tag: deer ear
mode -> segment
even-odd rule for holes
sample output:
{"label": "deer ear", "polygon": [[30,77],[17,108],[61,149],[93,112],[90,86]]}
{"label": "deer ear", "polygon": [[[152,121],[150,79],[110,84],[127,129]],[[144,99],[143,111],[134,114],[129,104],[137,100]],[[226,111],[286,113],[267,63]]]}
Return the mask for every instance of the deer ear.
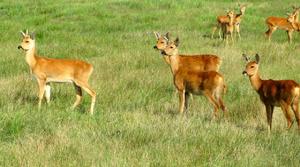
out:
{"label": "deer ear", "polygon": [[178,47],[179,45],[179,38],[177,37],[174,42],[175,46]]}
{"label": "deer ear", "polygon": [[158,32],[154,32],[156,39],[159,39],[160,38],[160,34]]}
{"label": "deer ear", "polygon": [[32,40],[33,39],[34,41],[35,37],[35,32],[32,32],[30,36]]}
{"label": "deer ear", "polygon": [[249,62],[250,61],[250,57],[245,54],[243,54],[241,55],[245,58],[246,62]]}
{"label": "deer ear", "polygon": [[255,56],[255,60],[258,65],[259,63],[260,59],[260,55],[259,57],[258,52]]}
{"label": "deer ear", "polygon": [[170,38],[169,37],[169,33],[168,31],[165,35],[166,39],[169,40]]}
{"label": "deer ear", "polygon": [[20,31],[20,32],[23,38],[24,36],[25,38],[25,33],[22,31]]}

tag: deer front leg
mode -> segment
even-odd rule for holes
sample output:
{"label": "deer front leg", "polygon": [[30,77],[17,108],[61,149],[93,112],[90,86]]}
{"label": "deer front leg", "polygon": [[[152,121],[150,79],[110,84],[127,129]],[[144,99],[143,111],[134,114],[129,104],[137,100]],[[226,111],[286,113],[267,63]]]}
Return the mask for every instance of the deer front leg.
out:
{"label": "deer front leg", "polygon": [[45,97],[48,104],[50,103],[51,89],[50,85],[48,82],[45,87]]}
{"label": "deer front leg", "polygon": [[268,132],[270,133],[271,132],[272,124],[272,118],[273,114],[274,106],[267,104],[265,104],[266,112],[267,119],[268,125]]}
{"label": "deer front leg", "polygon": [[38,79],[39,91],[39,96],[38,109],[42,108],[41,107],[42,100],[44,95],[46,83],[44,79]]}
{"label": "deer front leg", "polygon": [[292,42],[292,37],[293,31],[292,30],[288,30],[287,32],[289,44],[290,43]]}
{"label": "deer front leg", "polygon": [[178,90],[179,98],[179,112],[182,113],[184,112],[185,106],[185,90]]}

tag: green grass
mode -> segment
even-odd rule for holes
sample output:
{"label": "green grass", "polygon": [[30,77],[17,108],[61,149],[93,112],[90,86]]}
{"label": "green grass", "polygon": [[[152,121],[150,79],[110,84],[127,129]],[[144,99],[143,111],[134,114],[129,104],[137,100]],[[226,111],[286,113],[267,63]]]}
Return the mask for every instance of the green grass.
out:
{"label": "green grass", "polygon": [[[260,72],[263,78],[282,79],[293,79],[300,82],[300,38],[298,33],[294,33],[294,44],[288,45],[285,31],[277,31],[272,35],[273,43],[268,43],[263,36],[266,28],[264,21],[266,17],[272,15],[285,17],[286,12],[290,11],[290,6],[298,2],[287,0],[283,2],[273,0],[264,2],[258,1],[245,2],[248,6],[241,28],[242,40],[226,47],[220,40],[207,38],[210,34],[216,15],[223,14],[226,9],[236,9],[236,3],[231,1],[206,1],[202,0],[158,1],[119,0],[101,1],[57,1],[11,1],[5,0],[0,2],[1,33],[0,62],[0,166],[300,166],[299,133],[295,125],[287,132],[285,119],[281,110],[277,108],[274,114],[272,135],[268,136],[264,107],[259,100],[258,96],[251,87],[248,78],[241,75],[245,65],[241,56],[243,52],[252,55],[258,52],[261,56]],[[224,75],[228,88],[225,100],[230,115],[227,121],[223,119],[211,121],[212,108],[204,97],[193,96],[188,114],[185,118],[178,114],[178,98],[175,93],[170,70],[158,52],[152,49],[155,42],[153,31],[170,32],[173,38],[179,35],[181,42],[180,53],[210,53],[219,55],[223,60],[220,72]],[[90,104],[90,97],[85,93],[83,104],[74,111],[69,109],[75,99],[75,91],[71,84],[52,84],[52,100],[50,106],[44,103],[41,110],[37,111],[37,82],[31,77],[22,51],[17,50],[21,37],[18,32],[27,28],[36,32],[36,40],[39,54],[54,58],[75,58],[88,61],[94,65],[95,69],[90,81],[91,85],[97,92],[96,113],[92,116],[85,114]]]}

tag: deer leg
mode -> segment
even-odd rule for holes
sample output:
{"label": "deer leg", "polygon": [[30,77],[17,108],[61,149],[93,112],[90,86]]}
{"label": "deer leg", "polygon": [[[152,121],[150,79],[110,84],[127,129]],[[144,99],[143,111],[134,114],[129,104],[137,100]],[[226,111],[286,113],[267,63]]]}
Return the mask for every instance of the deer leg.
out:
{"label": "deer leg", "polygon": [[211,36],[211,40],[212,38],[213,40],[214,36],[215,31],[219,28],[216,26],[214,27],[213,28]]}
{"label": "deer leg", "polygon": [[236,29],[236,33],[237,33],[239,39],[241,39],[240,32],[240,25],[238,23],[235,28]]}
{"label": "deer leg", "polygon": [[219,106],[217,101],[216,100],[213,96],[211,92],[209,91],[205,91],[204,94],[212,105],[214,106],[214,115],[215,119],[218,115],[217,113],[218,113]]}
{"label": "deer leg", "polygon": [[282,101],[280,103],[281,108],[283,111],[287,121],[287,129],[290,129],[292,125],[293,121],[292,123],[292,120],[289,109],[290,107],[286,102]]}
{"label": "deer leg", "polygon": [[45,88],[46,84],[45,80],[41,79],[38,79],[39,91],[39,96],[38,109],[42,108],[41,107],[42,100],[45,92]]}
{"label": "deer leg", "polygon": [[50,83],[46,83],[45,90],[45,97],[48,104],[50,103],[51,90]]}
{"label": "deer leg", "polygon": [[96,92],[90,88],[90,87],[87,83],[79,81],[75,81],[75,84],[79,86],[88,93],[91,97],[92,98],[90,110],[90,114],[93,115],[94,111],[94,109],[96,98]]}
{"label": "deer leg", "polygon": [[269,41],[271,41],[271,39],[272,33],[277,29],[274,27],[269,26],[268,32],[267,30],[265,33],[267,36]]}
{"label": "deer leg", "polygon": [[289,44],[290,43],[292,42],[292,35],[293,31],[288,30],[287,32]]}
{"label": "deer leg", "polygon": [[72,109],[73,109],[79,105],[82,99],[82,91],[81,87],[77,86],[74,82],[74,85],[76,93],[76,100],[72,107]]}
{"label": "deer leg", "polygon": [[267,118],[268,125],[269,127],[268,128],[269,134],[271,132],[272,126],[272,118],[273,114],[274,106],[266,104],[265,105]]}
{"label": "deer leg", "polygon": [[188,108],[188,103],[190,95],[190,93],[189,92],[185,92],[185,110],[189,109]]}
{"label": "deer leg", "polygon": [[185,90],[178,90],[179,96],[179,112],[182,113],[184,112],[185,106]]}
{"label": "deer leg", "polygon": [[292,109],[296,118],[297,124],[298,124],[298,128],[300,131],[300,121],[299,106],[299,97],[295,97],[295,98],[292,104]]}

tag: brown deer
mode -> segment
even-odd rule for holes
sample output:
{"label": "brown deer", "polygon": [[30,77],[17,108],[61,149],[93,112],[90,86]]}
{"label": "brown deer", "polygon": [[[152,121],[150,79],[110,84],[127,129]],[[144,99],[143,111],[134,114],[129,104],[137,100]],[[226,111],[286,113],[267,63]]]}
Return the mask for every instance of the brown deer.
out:
{"label": "brown deer", "polygon": [[181,62],[182,58],[178,53],[179,38],[177,38],[174,42],[170,42],[166,48],[162,52],[164,56],[168,56],[170,61],[170,66],[173,76],[174,84],[179,93],[180,104],[179,110],[182,114],[184,110],[188,108],[188,101],[190,93],[198,95],[202,94],[213,104],[214,108],[214,116],[216,117],[219,109],[221,108],[225,114],[226,110],[222,97],[225,91],[225,86],[224,79],[222,75],[215,71],[198,71],[191,68],[193,66],[182,66]]}
{"label": "brown deer", "polygon": [[[202,54],[200,55],[178,55],[180,63],[179,61],[179,64],[180,68],[187,68],[191,70],[198,71],[219,71],[219,68],[221,64],[221,60],[218,56],[210,54]],[[158,33],[155,33],[156,39],[157,37],[157,42],[153,49],[156,49],[162,51],[166,48],[169,42],[169,33],[163,36]],[[170,64],[170,61],[168,56],[164,56],[164,60],[165,60],[167,64]]]}
{"label": "brown deer", "polygon": [[[244,16],[246,9],[246,5],[243,5],[239,4],[240,9],[240,13],[236,14],[234,14],[234,28],[236,33],[238,34],[239,38],[241,38],[240,33],[240,24],[242,20],[243,15]],[[227,15],[222,15],[217,17],[217,24],[213,29],[211,37],[212,39],[214,36],[215,31],[219,29],[219,38],[222,39],[221,34],[222,25],[228,23],[229,23],[229,19]]]}
{"label": "brown deer", "polygon": [[294,28],[292,24],[294,21],[295,23],[295,17],[297,14],[298,13],[299,15],[299,12],[293,12],[292,14],[288,14],[288,17],[286,18],[277,17],[271,16],[266,19],[266,23],[268,27],[268,29],[265,33],[269,40],[270,41],[271,41],[271,37],[273,32],[278,29],[285,30],[287,32],[289,44],[290,43],[292,42],[292,33],[294,32]]}
{"label": "brown deer", "polygon": [[257,53],[255,57],[255,61],[250,61],[250,57],[245,55],[243,55],[247,63],[246,67],[242,74],[249,76],[251,84],[254,89],[260,96],[260,100],[264,103],[266,110],[267,120],[269,127],[269,133],[272,127],[272,119],[273,111],[275,106],[280,106],[285,116],[287,121],[287,125],[288,129],[292,126],[292,119],[290,113],[290,108],[292,108],[298,124],[298,128],[300,129],[300,119],[298,103],[299,103],[300,89],[300,85],[292,80],[261,80],[259,73],[259,62],[260,58]]}
{"label": "brown deer", "polygon": [[228,42],[228,36],[232,37],[231,38],[232,43],[233,42],[233,38],[234,24],[234,13],[233,11],[229,11],[227,14],[227,16],[229,20],[229,22],[223,23],[222,24],[223,37],[226,41],[227,44]]}
{"label": "brown deer", "polygon": [[24,50],[26,55],[25,59],[29,66],[33,75],[34,75],[37,80],[39,87],[39,101],[38,106],[40,110],[44,92],[48,104],[50,101],[50,87],[49,82],[70,82],[74,84],[76,92],[76,100],[72,108],[74,108],[79,105],[82,99],[82,88],[92,97],[91,107],[90,108],[90,113],[93,114],[96,99],[96,95],[95,91],[91,89],[88,83],[88,80],[93,71],[93,66],[90,64],[83,61],[77,60],[54,59],[38,56],[36,52],[35,37],[34,33],[29,34],[27,29],[26,33],[21,32],[23,38],[21,43],[17,48]]}

